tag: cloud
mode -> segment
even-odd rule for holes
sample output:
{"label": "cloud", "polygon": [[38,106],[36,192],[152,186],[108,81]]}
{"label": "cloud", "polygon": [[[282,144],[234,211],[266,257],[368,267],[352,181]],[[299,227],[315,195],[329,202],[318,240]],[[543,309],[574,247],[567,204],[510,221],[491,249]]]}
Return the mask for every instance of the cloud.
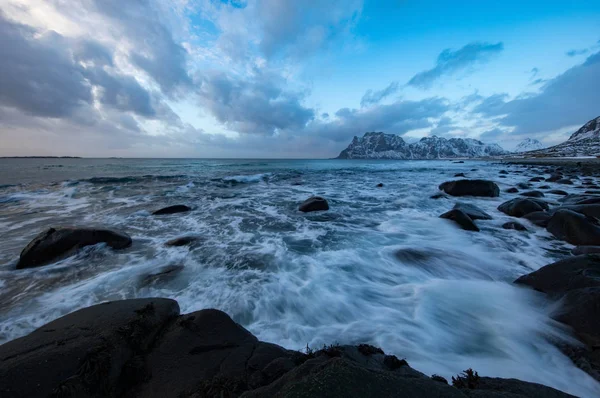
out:
{"label": "cloud", "polygon": [[431,127],[435,124],[432,120],[439,118],[450,109],[450,105],[445,99],[434,97],[418,101],[400,100],[388,105],[379,105],[367,108],[358,109],[342,108],[336,112],[336,118],[326,122],[315,120],[307,126],[307,133],[321,138],[338,142],[344,142],[349,140],[355,135],[370,131],[384,131],[390,133],[402,135],[412,130]]}
{"label": "cloud", "polygon": [[282,130],[291,129],[301,130],[315,115],[314,110],[303,106],[301,102],[305,94],[283,90],[280,86],[284,84],[278,76],[259,74],[251,78],[241,79],[233,77],[223,72],[206,73],[199,90],[200,104],[206,109],[220,122],[226,125],[229,129],[240,133],[255,134],[275,134]]}
{"label": "cloud", "polygon": [[361,100],[361,107],[363,107],[379,103],[383,99],[397,92],[399,87],[398,82],[391,82],[387,87],[381,90],[375,91],[370,89],[366,91]]}
{"label": "cloud", "polygon": [[530,135],[539,134],[571,126],[581,125],[591,119],[600,115],[600,110],[597,106],[600,102],[600,51],[588,57],[584,63],[573,67],[562,74],[546,82],[541,88],[539,93],[527,95],[508,101],[506,94],[499,94],[488,97],[481,104],[476,107],[475,111],[489,117],[499,117],[502,125],[515,127],[514,134],[526,134]]}
{"label": "cloud", "polygon": [[412,77],[408,83],[408,85],[424,89],[430,88],[434,82],[444,76],[449,76],[461,71],[465,71],[470,67],[488,62],[493,56],[498,54],[503,51],[504,47],[502,42],[494,44],[474,42],[466,45],[455,51],[448,49],[443,50],[438,57],[435,67],[431,69],[419,73]]}
{"label": "cloud", "polygon": [[77,107],[92,103],[91,85],[85,80],[83,68],[74,62],[65,47],[61,36],[52,32],[40,33],[30,27],[7,20],[0,11],[0,36],[2,40],[0,47],[0,104],[20,109],[29,114],[56,118],[71,115]]}
{"label": "cloud", "polygon": [[584,55],[588,53],[589,51],[589,49],[573,49],[566,52],[566,55],[570,57],[574,57],[580,55]]}

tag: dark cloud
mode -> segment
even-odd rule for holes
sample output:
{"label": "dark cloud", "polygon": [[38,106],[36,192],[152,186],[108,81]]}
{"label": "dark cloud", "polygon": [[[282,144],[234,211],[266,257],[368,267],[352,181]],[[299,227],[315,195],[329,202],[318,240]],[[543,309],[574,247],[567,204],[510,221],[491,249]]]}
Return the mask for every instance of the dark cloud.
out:
{"label": "dark cloud", "polygon": [[282,130],[291,129],[301,130],[315,115],[314,110],[304,107],[301,102],[305,96],[301,93],[290,92],[282,89],[277,77],[272,75],[259,75],[245,79],[238,79],[221,72],[207,73],[203,81],[199,92],[201,105],[210,112],[220,122],[224,124],[230,129],[239,133],[262,134],[273,134]]}
{"label": "dark cloud", "polygon": [[504,138],[506,134],[506,130],[498,128],[493,128],[495,129],[489,130],[481,134],[479,138],[480,140],[486,143],[496,143]]}
{"label": "dark cloud", "polygon": [[374,91],[370,89],[364,94],[361,100],[361,107],[363,107],[379,103],[383,99],[397,92],[399,88],[398,82],[391,82],[387,87],[381,90]]}
{"label": "dark cloud", "polygon": [[160,19],[159,12],[153,7],[149,0],[87,0],[93,3],[95,10],[117,22],[127,40],[135,42],[135,50],[130,56],[131,61],[137,66],[147,72],[160,86],[164,93],[173,94],[178,88],[192,85],[192,80],[188,74],[186,65],[187,59],[187,52],[180,44],[175,41],[171,32]]}
{"label": "dark cloud", "polygon": [[600,115],[600,69],[600,51],[588,57],[585,62],[570,69],[555,78],[548,81],[542,86],[539,93],[521,97],[510,101],[506,101],[506,95],[501,94],[488,97],[474,110],[488,117],[500,116],[502,125],[515,127],[514,134],[534,134],[557,130],[561,128],[582,124],[591,119]]}
{"label": "dark cloud", "polygon": [[76,41],[73,47],[73,54],[76,60],[80,62],[91,62],[99,66],[113,66],[113,54],[109,49],[96,41],[85,39]]}
{"label": "dark cloud", "polygon": [[402,135],[412,130],[431,127],[435,124],[430,119],[437,119],[451,108],[446,100],[441,98],[429,98],[419,101],[404,101],[400,100],[392,104],[386,105],[378,105],[370,108],[356,109],[342,108],[336,112],[336,119],[325,122],[314,120],[307,128],[307,134],[318,136],[322,139],[327,139],[338,142],[343,142],[349,140],[355,135],[370,131],[382,131]]}
{"label": "dark cloud", "polygon": [[450,49],[443,50],[438,57],[435,67],[417,74],[408,82],[408,85],[424,89],[430,88],[434,82],[443,76],[451,75],[461,71],[467,70],[471,66],[488,62],[493,56],[503,51],[504,47],[502,42],[494,44],[474,42],[466,45],[460,49],[453,51]]}
{"label": "dark cloud", "polygon": [[0,11],[0,77],[0,104],[20,109],[29,114],[56,118],[70,115],[79,107],[92,102],[91,86],[83,76],[84,71],[82,67],[75,63],[66,48],[64,41],[61,36],[52,32],[41,34],[30,27],[9,21]]}
{"label": "dark cloud", "polygon": [[566,55],[570,57],[574,57],[580,55],[584,55],[588,53],[590,51],[587,49],[573,49],[566,52]]}

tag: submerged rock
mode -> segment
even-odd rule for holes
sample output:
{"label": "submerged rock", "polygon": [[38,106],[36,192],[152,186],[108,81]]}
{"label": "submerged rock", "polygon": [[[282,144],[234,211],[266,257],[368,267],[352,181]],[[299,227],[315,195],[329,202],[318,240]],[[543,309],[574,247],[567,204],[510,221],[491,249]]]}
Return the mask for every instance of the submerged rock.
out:
{"label": "submerged rock", "polygon": [[538,198],[546,196],[540,191],[534,190],[535,191],[530,191],[521,193],[520,195],[526,197],[531,197]]}
{"label": "submerged rock", "polygon": [[600,245],[600,227],[596,220],[579,213],[565,209],[559,209],[554,213],[547,226],[547,230],[559,239],[564,240],[574,245],[593,246]]}
{"label": "submerged rock", "polygon": [[509,230],[526,231],[527,231],[527,228],[521,224],[517,222],[508,222],[504,224],[503,223],[502,228]]}
{"label": "submerged rock", "polygon": [[552,214],[548,212],[544,211],[535,211],[537,212],[528,213],[521,218],[526,219],[535,225],[540,226],[538,227],[546,228],[552,216]]}
{"label": "submerged rock", "polygon": [[198,241],[200,237],[194,236],[184,236],[176,238],[175,238],[165,242],[165,246],[172,247],[176,247],[190,245]]}
{"label": "submerged rock", "polygon": [[302,203],[299,207],[299,211],[303,212],[324,211],[329,210],[329,206],[327,201],[321,197],[315,196],[308,199]]}
{"label": "submerged rock", "polygon": [[587,194],[568,194],[563,198],[559,200],[565,205],[577,205],[596,204],[600,203],[600,196],[593,195]]}
{"label": "submerged rock", "polygon": [[131,238],[126,233],[105,229],[80,228],[70,227],[61,227],[57,228],[50,228],[41,233],[32,240],[22,251],[18,262],[16,268],[19,269],[42,266],[62,259],[74,254],[80,248],[101,243],[105,243],[110,247],[114,249],[122,249],[130,246],[132,242]]}
{"label": "submerged rock", "polygon": [[481,209],[474,205],[466,203],[459,202],[455,204],[454,208],[461,211],[468,215],[472,220],[491,220],[492,218],[490,215]]}
{"label": "submerged rock", "polygon": [[454,209],[441,215],[440,214],[440,218],[449,219],[457,223],[462,229],[466,230],[479,232],[480,230],[473,221],[466,213],[458,209]]}
{"label": "submerged rock", "polygon": [[532,198],[516,198],[501,204],[497,209],[510,216],[518,217],[522,217],[527,214],[534,212],[548,210],[550,206],[544,201]]}
{"label": "submerged rock", "polygon": [[188,212],[192,210],[191,208],[185,205],[172,205],[174,206],[169,206],[155,211],[151,214],[156,215],[166,215],[180,213],[184,212]]}
{"label": "submerged rock", "polygon": [[569,194],[565,191],[561,190],[549,190],[548,193],[552,194],[565,196]]}
{"label": "submerged rock", "polygon": [[178,274],[184,269],[184,265],[169,265],[155,272],[142,277],[139,284],[141,288],[143,287],[158,283],[163,283],[173,279]]}
{"label": "submerged rock", "polygon": [[494,197],[498,197],[500,191],[498,186],[494,182],[486,180],[456,180],[442,183],[439,187],[439,189],[453,196],[471,196]]}
{"label": "submerged rock", "polygon": [[381,349],[369,345],[351,346],[333,345],[305,354],[260,341],[226,314],[217,310],[202,310],[179,316],[179,307],[175,300],[152,298],[119,301],[86,308],[60,318],[23,337],[0,346],[0,396],[15,397],[74,396],[79,397],[228,397],[336,397],[369,396],[387,398],[402,396],[419,397],[454,397],[459,398],[496,396],[565,398],[570,396],[557,390],[537,384],[511,379],[477,377],[476,382],[462,383],[472,389],[464,390],[433,379],[414,369],[404,360],[384,353]]}
{"label": "submerged rock", "polygon": [[504,191],[507,193],[517,193],[520,191],[517,188],[513,187],[509,188]]}

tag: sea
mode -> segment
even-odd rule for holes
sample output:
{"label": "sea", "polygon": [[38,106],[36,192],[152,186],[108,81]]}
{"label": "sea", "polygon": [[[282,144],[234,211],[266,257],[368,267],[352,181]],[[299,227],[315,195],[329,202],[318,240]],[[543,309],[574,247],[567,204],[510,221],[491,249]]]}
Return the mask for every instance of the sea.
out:
{"label": "sea", "polygon": [[[502,229],[502,224],[512,219],[497,210],[497,205],[516,196],[502,191],[537,174],[535,168],[484,161],[447,161],[122,159],[0,159],[0,344],[18,338],[48,322],[80,308],[110,300],[147,297],[166,297],[178,300],[182,314],[210,307],[222,310],[262,340],[299,350],[331,344],[369,343],[406,360],[415,370],[448,378],[470,367],[481,375],[519,379],[540,383],[583,397],[600,397],[600,385],[577,367],[555,346],[557,342],[575,343],[570,330],[550,317],[559,304],[550,302],[543,295],[512,283],[516,278],[569,255],[572,246],[554,239],[547,231],[522,220],[529,232]],[[20,251],[39,233],[50,226],[104,227],[124,231],[134,239],[132,247],[117,252],[101,244],[84,248],[75,255],[48,266],[15,270]],[[496,181],[502,192],[499,198],[433,198],[440,184],[459,174]],[[476,221],[482,232],[465,231],[440,216],[460,201],[476,205],[494,217],[490,221]],[[315,194],[329,200],[329,212],[299,213],[298,204]],[[153,217],[152,211],[179,203],[194,208],[187,213]],[[190,235],[199,238],[193,246],[165,247],[167,240]],[[174,265],[181,271],[148,284],[147,276]],[[500,169],[508,170],[507,178],[500,178]],[[547,195],[550,203],[560,198]]]}

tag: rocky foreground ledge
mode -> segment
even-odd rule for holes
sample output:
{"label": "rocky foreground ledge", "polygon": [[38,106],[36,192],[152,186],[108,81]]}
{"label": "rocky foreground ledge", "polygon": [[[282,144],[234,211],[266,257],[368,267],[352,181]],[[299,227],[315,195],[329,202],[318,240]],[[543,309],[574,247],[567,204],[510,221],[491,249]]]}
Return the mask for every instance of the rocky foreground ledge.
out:
{"label": "rocky foreground ledge", "polygon": [[221,311],[210,309],[180,316],[177,301],[161,298],[126,300],[106,303],[79,310],[49,323],[28,335],[0,346],[0,397],[202,397],[391,397],[570,397],[570,395],[542,385],[511,379],[480,377],[470,371],[453,379],[451,386],[440,376],[429,377],[411,368],[406,361],[390,355],[373,346],[330,346],[314,352],[302,353],[261,341]]}

